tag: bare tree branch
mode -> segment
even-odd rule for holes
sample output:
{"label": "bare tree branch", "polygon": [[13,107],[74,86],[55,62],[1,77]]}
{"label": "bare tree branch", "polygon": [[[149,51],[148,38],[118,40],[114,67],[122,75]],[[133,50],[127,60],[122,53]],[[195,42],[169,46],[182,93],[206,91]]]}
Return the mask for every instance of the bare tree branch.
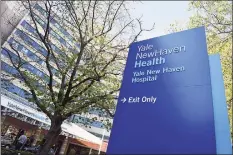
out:
{"label": "bare tree branch", "polygon": [[19,73],[21,77],[25,83],[29,88],[31,93],[32,93],[33,98],[37,106],[38,106],[50,119],[52,115],[48,112],[44,106],[43,107],[39,100],[37,96],[35,91],[30,82],[29,77],[27,77],[20,69],[20,65],[21,67],[22,60],[19,53],[17,51],[17,53],[19,60],[18,65],[15,64],[11,55],[7,50],[8,56],[11,62],[14,67]]}
{"label": "bare tree branch", "polygon": [[82,27],[81,26],[84,20],[86,20],[87,15],[90,9],[91,0],[89,0],[89,2],[88,7],[86,11],[84,10],[83,1],[81,1],[83,13],[84,13],[83,18],[80,23],[78,27]]}
{"label": "bare tree branch", "polygon": [[94,27],[95,13],[96,6],[97,2],[97,0],[95,0],[94,5],[92,11],[93,9],[92,16],[92,25],[91,23],[92,27],[92,35],[94,35],[95,34]]}
{"label": "bare tree branch", "polygon": [[[49,3],[49,7],[47,20],[47,24],[44,37],[43,38],[41,34],[40,36],[39,28],[38,30],[37,24],[34,18],[32,9],[30,1],[28,0],[29,7],[31,15],[31,17],[36,28],[36,30],[41,39],[41,40],[44,44],[47,50],[46,62],[46,66],[49,72],[49,84],[48,84],[52,99],[53,102],[55,102],[55,96],[53,88],[53,74],[51,70],[50,64],[49,63],[51,51],[49,45],[48,38],[50,26],[50,20],[51,6],[49,2],[48,3]],[[46,4],[45,2],[46,9],[48,9],[47,2]],[[58,67],[59,68],[60,68],[57,62],[56,61],[56,59],[54,55],[55,61],[57,63]]]}
{"label": "bare tree branch", "polygon": [[115,1],[113,0],[108,6],[108,8],[106,12],[105,17],[103,21],[104,21],[103,26],[101,33],[105,32],[104,31],[107,20],[108,15],[109,17],[110,9],[112,5]]}

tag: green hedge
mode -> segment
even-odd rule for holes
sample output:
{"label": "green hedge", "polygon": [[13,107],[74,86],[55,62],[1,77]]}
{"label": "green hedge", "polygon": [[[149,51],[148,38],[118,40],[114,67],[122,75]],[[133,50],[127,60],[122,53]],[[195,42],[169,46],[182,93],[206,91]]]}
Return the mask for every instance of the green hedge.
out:
{"label": "green hedge", "polygon": [[21,151],[12,150],[1,147],[1,155],[18,155],[19,152],[20,154],[21,155],[36,155],[34,154],[29,152]]}

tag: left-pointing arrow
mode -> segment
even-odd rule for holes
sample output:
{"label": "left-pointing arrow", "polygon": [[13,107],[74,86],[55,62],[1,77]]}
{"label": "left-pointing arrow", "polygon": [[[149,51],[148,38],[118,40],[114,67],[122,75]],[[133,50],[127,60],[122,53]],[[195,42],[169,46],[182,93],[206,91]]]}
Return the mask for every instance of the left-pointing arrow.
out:
{"label": "left-pointing arrow", "polygon": [[126,100],[125,96],[123,99],[120,100],[124,103]]}

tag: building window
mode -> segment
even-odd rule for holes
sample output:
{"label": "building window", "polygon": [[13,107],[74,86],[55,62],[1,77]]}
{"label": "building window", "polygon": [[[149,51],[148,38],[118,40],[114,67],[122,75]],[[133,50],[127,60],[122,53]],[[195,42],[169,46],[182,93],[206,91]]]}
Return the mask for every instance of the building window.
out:
{"label": "building window", "polygon": [[[27,56],[32,60],[33,60],[37,63],[43,66],[45,65],[45,62],[35,54],[28,49],[26,48],[22,45],[12,38],[10,38],[9,41],[11,43],[18,44],[19,48],[21,46],[22,47],[21,50],[18,50],[23,53]],[[2,53],[5,55],[7,55],[6,51],[2,51],[6,53]]]}
{"label": "building window", "polygon": [[46,57],[47,53],[47,51],[42,47],[38,44],[32,39],[28,36],[22,32],[18,30],[16,30],[15,34],[17,35],[29,45],[37,51],[38,49],[40,51],[42,55]]}
{"label": "building window", "polygon": [[28,50],[27,49],[23,47],[22,50],[23,53],[27,55],[28,54]]}
{"label": "building window", "polygon": [[[45,78],[46,82],[50,81],[48,80],[48,76],[46,75],[42,72],[30,64],[24,64],[23,67],[24,68],[26,69],[35,75],[36,75],[42,78]],[[13,57],[17,57],[17,56],[9,51],[9,52],[12,56]],[[2,52],[5,54],[6,54],[6,52]],[[4,51],[3,49],[2,51]]]}
{"label": "building window", "polygon": [[18,75],[18,71],[13,67],[2,61],[1,60],[1,64],[2,70],[3,70],[8,73],[12,74],[14,76],[20,77]]}
{"label": "building window", "polygon": [[36,73],[39,77],[42,77],[43,73],[42,72],[38,70]]}
{"label": "building window", "polygon": [[35,29],[28,23],[24,20],[21,24],[23,27],[31,33],[35,35],[35,36],[39,36],[38,35]]}
{"label": "building window", "polygon": [[91,125],[91,126],[99,128],[103,128],[104,127],[103,123],[98,121],[94,121]]}
{"label": "building window", "polygon": [[[13,61],[13,62],[17,64],[19,60],[18,56],[15,55],[17,54],[15,54],[9,50],[5,48],[4,47],[1,51],[1,53],[10,59],[11,57]],[[10,58],[9,56],[10,54]]]}
{"label": "building window", "polygon": [[[64,36],[65,36],[72,42],[74,42],[74,40],[72,36],[59,24],[58,23],[55,19],[51,17],[50,22],[51,20],[51,22],[58,30],[64,34]],[[47,17],[47,13],[42,7],[37,4],[36,3],[35,7],[46,19]],[[40,19],[37,20],[44,26],[46,24]],[[75,45],[79,48],[80,48],[80,45],[76,43]],[[65,39],[59,41],[62,41],[60,42],[67,43],[63,40]],[[39,18],[38,15],[37,18]]]}
{"label": "building window", "polygon": [[36,3],[35,7],[42,15],[46,17],[47,16],[47,12],[40,6],[37,4]]}
{"label": "building window", "polygon": [[33,73],[34,73],[35,68],[31,65],[29,64],[24,64],[23,67]]}
{"label": "building window", "polygon": [[74,115],[73,121],[71,122],[75,123],[79,123],[83,124],[88,125],[99,128],[104,128],[104,124],[102,122],[98,121],[94,121],[94,122],[88,118],[80,116]]}
{"label": "building window", "polygon": [[7,90],[12,93],[13,93],[23,98],[32,98],[31,94],[27,91],[16,86],[7,80],[3,79],[1,79],[1,87]]}

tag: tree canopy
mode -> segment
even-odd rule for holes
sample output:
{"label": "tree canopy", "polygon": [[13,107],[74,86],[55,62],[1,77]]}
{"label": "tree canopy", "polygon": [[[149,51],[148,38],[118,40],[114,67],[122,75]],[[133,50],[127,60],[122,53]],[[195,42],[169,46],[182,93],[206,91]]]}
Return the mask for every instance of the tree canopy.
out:
{"label": "tree canopy", "polygon": [[[36,104],[39,110],[43,111],[51,119],[51,125],[48,133],[46,137],[45,145],[41,149],[41,154],[48,152],[49,147],[54,144],[61,131],[61,126],[62,122],[73,114],[81,114],[87,112],[90,108],[99,109],[113,117],[116,103],[117,94],[120,88],[121,76],[123,70],[128,48],[131,43],[137,40],[138,36],[144,31],[150,31],[142,28],[142,23],[140,19],[132,19],[127,10],[127,2],[123,1],[46,1],[40,2],[22,1],[23,6],[28,10],[29,15],[21,25],[24,27],[17,27],[14,35],[9,42],[3,45],[5,59],[16,71],[12,74],[5,73],[4,80],[12,83],[17,82],[29,92],[27,99]],[[137,33],[135,27],[139,28]],[[22,44],[25,45],[22,50]],[[109,122],[106,123],[110,126]]]}

